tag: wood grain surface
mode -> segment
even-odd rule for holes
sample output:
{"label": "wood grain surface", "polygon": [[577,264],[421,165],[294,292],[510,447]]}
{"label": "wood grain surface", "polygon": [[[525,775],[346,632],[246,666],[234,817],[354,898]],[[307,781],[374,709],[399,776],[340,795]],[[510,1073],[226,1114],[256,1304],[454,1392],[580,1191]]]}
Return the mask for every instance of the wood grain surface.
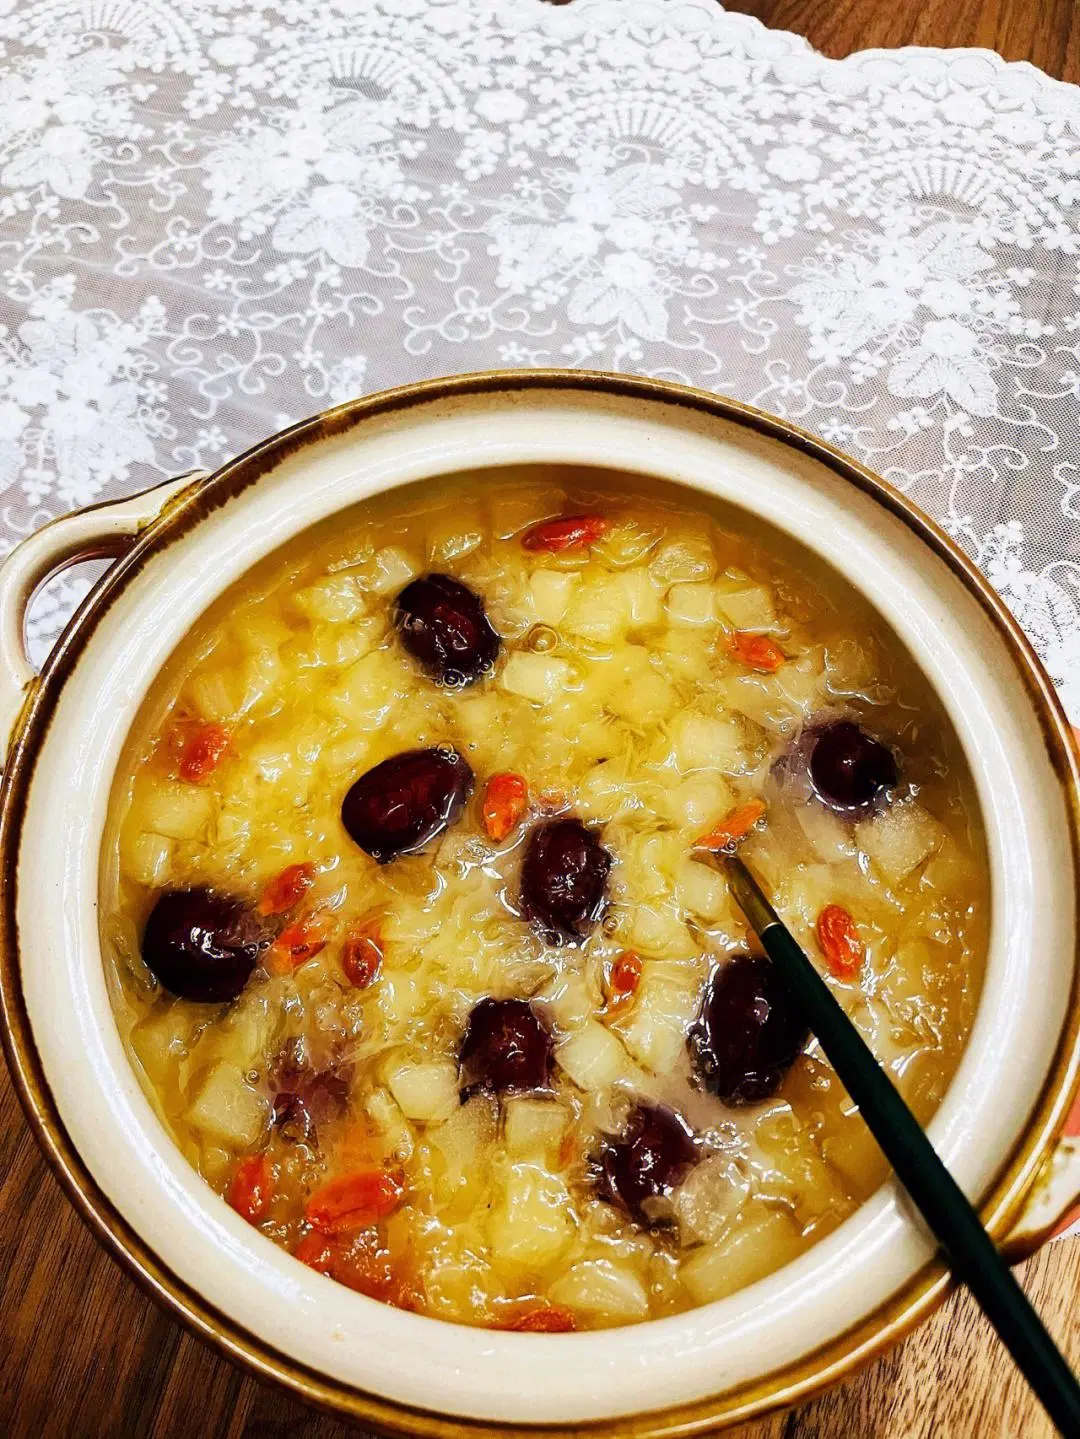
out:
{"label": "wood grain surface", "polygon": [[[213,1353],[147,1300],[94,1243],[63,1197],[28,1133],[6,1075],[0,1074],[0,1434],[10,1439],[129,1439],[343,1439],[358,1432],[252,1379]],[[1053,1432],[968,1297],[959,1294],[893,1353],[803,1409],[739,1429],[737,1439],[1047,1439]],[[1080,83],[1080,6],[1073,0],[735,0],[727,8],[754,14],[768,24],[800,33],[830,56],[862,48],[911,44],[981,46],[998,50],[1008,59],[1028,59],[1057,77]],[[1021,1271],[1024,1285],[1075,1366],[1080,1366],[1080,1240],[1067,1240],[1046,1248]]]}

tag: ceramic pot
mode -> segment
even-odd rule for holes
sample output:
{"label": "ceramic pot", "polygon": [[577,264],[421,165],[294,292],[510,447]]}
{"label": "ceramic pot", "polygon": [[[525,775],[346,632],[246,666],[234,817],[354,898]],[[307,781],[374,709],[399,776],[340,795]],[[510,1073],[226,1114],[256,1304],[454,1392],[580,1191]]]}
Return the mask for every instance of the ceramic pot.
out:
{"label": "ceramic pot", "polygon": [[[1077,754],[1053,687],[1005,607],[962,553],[905,498],[851,460],[785,423],[713,395],[651,381],[577,372],[510,372],[431,382],[354,401],[274,436],[210,476],[185,477],[138,496],[64,517],[30,537],[0,568],[0,736],[7,741],[0,818],[3,1035],[14,1077],[38,1140],[91,1228],[159,1298],[229,1354],[310,1398],[389,1431],[440,1436],[523,1429],[685,1435],[801,1399],[889,1345],[943,1297],[948,1275],[893,1183],[887,1183],[837,1230],[783,1269],[717,1303],[643,1325],[560,1337],[481,1331],[389,1309],[310,1271],[243,1221],[199,1178],[164,1132],[131,1069],[109,1006],[97,924],[100,848],[110,788],[126,733],[155,675],[199,614],[264,555],[306,527],[377,492],[449,472],[542,462],[622,468],[715,495],[794,537],[867,597],[928,677],[958,733],[971,770],[988,842],[993,912],[985,983],[970,1041],[929,1134],[997,1240],[1018,1257],[1033,1250],[1080,1191],[1080,1148],[1061,1137],[1080,1066],[1076,909],[1080,835]],[[23,614],[35,586],[66,563],[101,553],[117,556],[36,677],[23,652]]]}

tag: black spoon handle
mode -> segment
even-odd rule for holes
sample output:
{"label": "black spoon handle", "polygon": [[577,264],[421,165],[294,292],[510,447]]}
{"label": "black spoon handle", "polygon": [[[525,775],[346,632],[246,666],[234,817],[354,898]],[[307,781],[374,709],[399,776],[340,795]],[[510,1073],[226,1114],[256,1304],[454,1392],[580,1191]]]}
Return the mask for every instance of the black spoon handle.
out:
{"label": "black spoon handle", "polygon": [[770,958],[781,971],[822,1048],[900,1180],[947,1255],[954,1274],[967,1285],[1062,1435],[1080,1439],[1080,1384],[981,1223],[980,1218],[934,1150],[916,1119],[805,953],[785,927],[745,864],[736,856],[716,856],[726,871],[734,894]]}

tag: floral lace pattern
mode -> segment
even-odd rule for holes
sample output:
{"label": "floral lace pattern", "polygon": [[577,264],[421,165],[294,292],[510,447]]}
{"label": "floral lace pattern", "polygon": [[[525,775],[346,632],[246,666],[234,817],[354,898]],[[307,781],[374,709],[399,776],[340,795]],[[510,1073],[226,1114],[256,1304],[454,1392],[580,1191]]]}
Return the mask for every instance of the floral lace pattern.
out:
{"label": "floral lace pattern", "polygon": [[[295,1],[26,0],[0,17],[0,295],[0,551],[61,510],[224,459],[291,419],[356,394],[441,373],[521,364],[630,370],[723,391],[799,422],[878,470],[929,510],[979,563],[1012,606],[1080,720],[1080,232],[1080,91],[984,51],[865,52],[837,62],[708,0],[580,0],[559,9],[534,0],[331,0],[314,10]],[[38,647],[56,633],[84,586],[61,581],[33,620]]]}

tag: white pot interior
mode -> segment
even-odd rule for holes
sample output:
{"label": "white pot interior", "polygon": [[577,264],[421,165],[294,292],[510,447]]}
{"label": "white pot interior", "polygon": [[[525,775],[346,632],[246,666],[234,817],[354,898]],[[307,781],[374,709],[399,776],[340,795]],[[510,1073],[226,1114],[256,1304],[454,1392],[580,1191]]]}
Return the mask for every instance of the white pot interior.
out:
{"label": "white pot interior", "polygon": [[170,1271],[258,1339],[326,1376],[394,1400],[443,1413],[518,1424],[590,1421],[686,1403],[754,1379],[815,1349],[874,1310],[926,1261],[932,1248],[889,1184],[844,1225],[788,1267],[719,1303],[647,1325],[566,1337],[527,1336],[458,1327],[386,1308],[306,1269],[244,1223],[203,1183],[164,1134],[129,1065],[114,1023],[101,962],[96,922],[99,852],[111,779],[132,717],[162,663],[201,611],[256,561],[304,527],[381,489],[453,470],[541,461],[614,467],[674,479],[746,508],[807,544],[868,597],[917,659],[946,707],[966,752],[983,812],[992,874],[992,935],[983,996],[971,1041],[930,1135],[967,1193],[977,1199],[1007,1160],[1040,1093],[1063,1022],[1071,978],[1075,919],[1065,810],[1034,709],[1004,640],[960,581],[900,521],[816,461],[732,423],[659,402],[564,391],[553,388],[430,402],[368,421],[346,434],[306,445],[139,571],[105,613],[59,698],[28,795],[16,901],[23,983],[36,1043],[63,1122],[98,1186]]}

